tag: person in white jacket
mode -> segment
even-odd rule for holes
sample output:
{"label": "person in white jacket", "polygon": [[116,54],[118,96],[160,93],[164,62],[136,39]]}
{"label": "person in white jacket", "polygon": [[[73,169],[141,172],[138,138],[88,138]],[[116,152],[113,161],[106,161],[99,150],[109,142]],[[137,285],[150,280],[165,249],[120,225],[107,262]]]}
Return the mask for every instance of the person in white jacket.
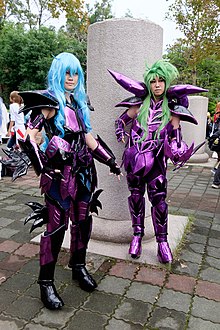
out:
{"label": "person in white jacket", "polygon": [[10,101],[11,103],[9,108],[10,112],[10,122],[8,130],[8,136],[12,135],[11,134],[12,129],[14,129],[14,132],[15,136],[12,136],[10,140],[7,145],[8,148],[14,147],[18,146],[18,139],[23,138],[25,134],[25,126],[24,122],[25,122],[23,113],[19,113],[23,101],[21,97],[18,93],[17,91],[14,91],[10,93]]}
{"label": "person in white jacket", "polygon": [[5,105],[2,98],[0,96],[0,143],[2,143],[2,138],[6,137],[7,133],[7,126],[9,122],[9,114]]}

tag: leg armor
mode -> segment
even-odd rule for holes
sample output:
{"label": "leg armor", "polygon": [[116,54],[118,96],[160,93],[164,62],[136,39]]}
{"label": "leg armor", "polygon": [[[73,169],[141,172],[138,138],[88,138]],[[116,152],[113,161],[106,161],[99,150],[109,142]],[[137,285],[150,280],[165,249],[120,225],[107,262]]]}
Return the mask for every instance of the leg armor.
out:
{"label": "leg armor", "polygon": [[152,218],[156,239],[158,243],[158,257],[159,261],[163,263],[172,262],[172,254],[170,250],[169,246],[167,242],[167,233],[168,211],[168,207],[165,201],[167,189],[167,181],[164,175],[161,174],[154,179],[148,183],[148,194],[149,200],[152,205],[151,212]]}
{"label": "leg armor", "polygon": [[145,205],[145,198],[143,197],[145,190],[145,184],[141,184],[141,178],[133,175],[134,174],[128,174],[127,177],[128,185],[129,189],[131,192],[131,194],[128,199],[129,208],[131,216],[132,222],[133,232],[133,236],[132,240],[130,244],[129,253],[129,255],[130,253],[132,258],[139,258],[141,254],[142,250],[141,245],[142,238],[144,235],[144,227]]}
{"label": "leg armor", "polygon": [[46,194],[45,200],[48,212],[48,219],[47,228],[44,234],[41,238],[40,247],[40,271],[38,283],[40,285],[41,299],[44,304],[46,308],[53,310],[56,309],[60,309],[64,304],[57,292],[54,283],[54,275],[55,267],[64,237],[65,231],[68,226],[69,210],[65,211],[58,202],[50,198]]}
{"label": "leg armor", "polygon": [[89,212],[90,203],[82,201],[78,201],[71,204],[70,217],[72,221],[71,230],[71,243],[70,247],[71,257],[69,263],[69,267],[72,268],[72,278],[78,280],[80,286],[83,290],[88,291],[93,291],[97,286],[96,282],[88,272],[85,266],[86,262],[86,251],[88,243],[90,238],[92,226],[92,217]]}

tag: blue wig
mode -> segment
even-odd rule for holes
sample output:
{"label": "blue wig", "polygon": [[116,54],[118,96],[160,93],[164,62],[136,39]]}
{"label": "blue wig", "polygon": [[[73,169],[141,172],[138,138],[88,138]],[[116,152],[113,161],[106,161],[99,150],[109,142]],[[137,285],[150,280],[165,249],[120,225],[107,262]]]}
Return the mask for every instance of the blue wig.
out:
{"label": "blue wig", "polygon": [[55,118],[55,124],[60,132],[59,136],[64,137],[64,128],[65,120],[64,109],[66,105],[66,101],[65,94],[66,91],[64,87],[66,72],[69,72],[71,76],[78,74],[78,82],[73,92],[74,98],[78,105],[78,106],[82,113],[85,125],[87,131],[88,133],[91,129],[89,111],[86,101],[86,95],[84,85],[84,74],[80,63],[78,59],[71,53],[63,52],[56,56],[53,60],[51,66],[49,70],[47,79],[48,83],[47,89],[56,97],[59,103],[59,110]]}

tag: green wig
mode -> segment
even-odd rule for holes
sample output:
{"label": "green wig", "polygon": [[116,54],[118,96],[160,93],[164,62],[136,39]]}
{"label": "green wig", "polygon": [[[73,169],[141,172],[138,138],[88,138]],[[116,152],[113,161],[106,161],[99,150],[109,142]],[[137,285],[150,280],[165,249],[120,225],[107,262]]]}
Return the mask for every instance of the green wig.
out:
{"label": "green wig", "polygon": [[165,83],[165,90],[162,96],[163,101],[162,105],[161,124],[156,134],[155,138],[159,138],[160,131],[162,130],[165,125],[169,122],[170,118],[170,111],[168,105],[168,100],[166,96],[167,89],[169,88],[173,80],[178,77],[178,71],[175,66],[168,62],[164,60],[159,60],[153,64],[151,68],[147,67],[144,75],[144,81],[146,85],[148,91],[148,95],[145,99],[139,113],[138,117],[138,121],[144,130],[144,134],[140,142],[146,138],[148,132],[147,121],[149,113],[150,101],[151,98],[155,96],[153,94],[151,91],[151,81],[156,78],[162,78]]}

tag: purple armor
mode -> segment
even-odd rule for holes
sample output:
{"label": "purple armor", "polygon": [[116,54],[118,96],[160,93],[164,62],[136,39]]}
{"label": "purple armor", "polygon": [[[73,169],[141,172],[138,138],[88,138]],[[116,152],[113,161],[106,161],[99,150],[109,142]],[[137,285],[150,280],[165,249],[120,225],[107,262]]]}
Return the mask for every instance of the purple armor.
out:
{"label": "purple armor", "polygon": [[[129,253],[133,259],[141,256],[141,244],[144,231],[145,202],[144,195],[147,184],[147,192],[149,200],[152,206],[151,211],[152,220],[158,248],[157,254],[159,262],[164,263],[171,263],[173,258],[167,239],[168,209],[166,201],[167,187],[166,173],[168,157],[176,165],[184,164],[190,157],[193,153],[193,145],[189,148],[186,143],[182,140],[181,127],[174,129],[173,125],[169,122],[163,127],[158,136],[158,129],[161,124],[163,99],[155,101],[151,96],[147,122],[147,135],[143,138],[143,130],[139,123],[137,115],[131,119],[126,111],[116,120],[115,124],[117,141],[124,141],[125,136],[128,136],[128,141],[123,156],[123,162],[127,175],[128,188],[131,194],[128,199],[129,208],[132,221],[133,233],[133,237],[130,244]],[[196,120],[188,109],[188,100],[187,95],[197,92],[207,91],[196,86],[188,85],[171,86],[167,91],[168,103],[171,115],[177,116],[182,120],[197,124]],[[141,106],[148,93],[146,86],[142,83],[131,79],[119,73],[109,70],[110,73],[121,86],[135,95],[122,101],[115,106],[118,107],[124,107]],[[125,132],[125,126],[131,123],[131,126],[129,134]]]}
{"label": "purple armor", "polygon": [[41,293],[41,298],[45,306],[50,309],[57,309],[63,307],[63,301],[58,295],[53,283],[55,266],[70,219],[71,223],[70,228],[70,256],[69,266],[72,270],[72,278],[77,279],[81,288],[87,291],[95,290],[97,284],[85,267],[86,261],[86,251],[92,228],[92,219],[91,212],[98,212],[97,207],[102,207],[98,197],[101,190],[94,192],[97,185],[96,171],[93,158],[107,165],[113,173],[120,175],[120,169],[112,152],[100,137],[97,138],[97,148],[93,151],[88,148],[85,137],[86,131],[81,111],[74,100],[73,105],[68,104],[64,109],[65,118],[64,137],[59,137],[53,117],[47,121],[41,113],[42,109],[51,107],[56,110],[57,101],[47,90],[41,93],[25,92],[22,96],[26,104],[23,111],[30,110],[32,101],[34,106],[27,126],[31,129],[40,129],[44,127],[49,142],[44,153],[28,135],[25,140],[20,140],[20,146],[23,151],[27,155],[40,179],[41,192],[45,195],[45,206],[38,203],[27,203],[34,211],[26,218],[25,223],[31,220],[34,221],[30,231],[46,223],[46,230],[41,237],[40,248],[40,268],[39,281]]}

